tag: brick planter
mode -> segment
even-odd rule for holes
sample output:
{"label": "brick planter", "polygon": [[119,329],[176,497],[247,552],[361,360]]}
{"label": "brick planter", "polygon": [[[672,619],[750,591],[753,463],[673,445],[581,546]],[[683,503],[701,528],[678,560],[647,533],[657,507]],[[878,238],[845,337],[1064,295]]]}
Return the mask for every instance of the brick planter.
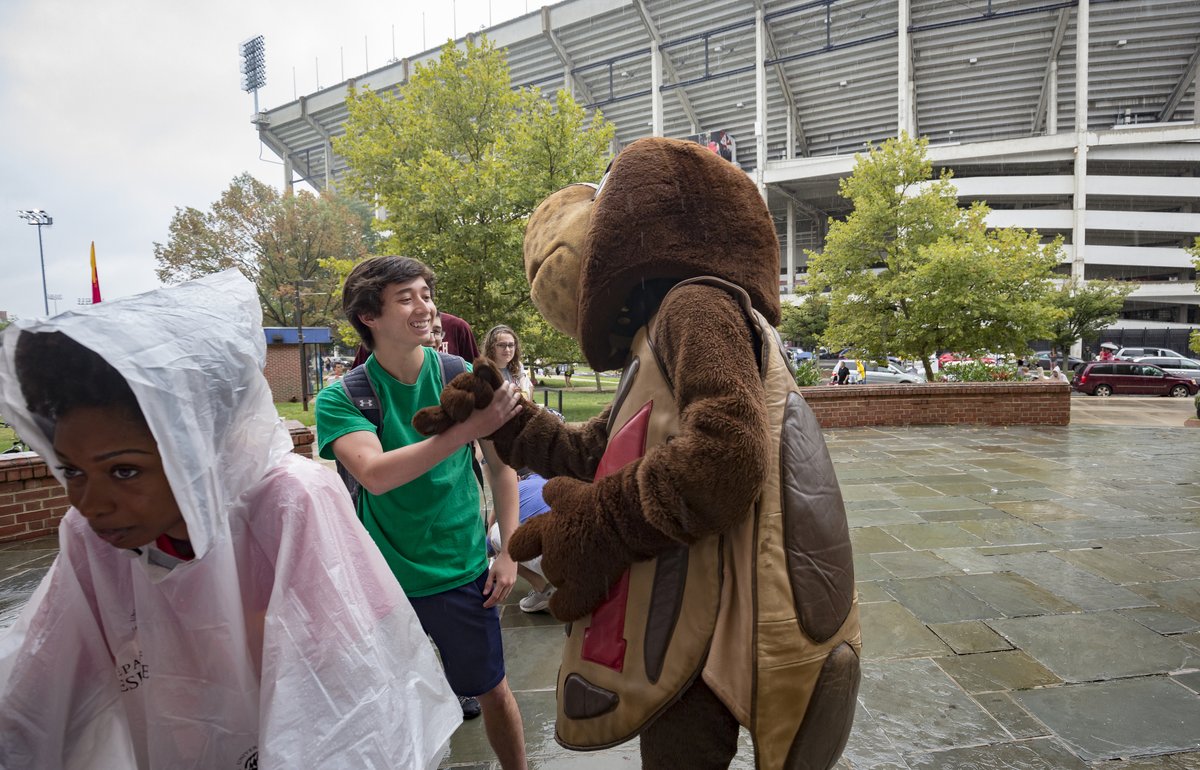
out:
{"label": "brick planter", "polygon": [[[30,452],[0,456],[0,542],[22,540],[53,534],[69,506],[65,491],[50,472],[48,466],[39,455]],[[311,458],[314,439],[312,431],[293,419],[285,423],[291,436],[294,452]]]}
{"label": "brick planter", "polygon": [[953,424],[1016,425],[1068,425],[1070,420],[1070,385],[1059,382],[999,382],[995,383],[943,383],[877,386],[872,385],[817,386],[802,388],[802,394],[824,429],[870,426],[942,425]]}

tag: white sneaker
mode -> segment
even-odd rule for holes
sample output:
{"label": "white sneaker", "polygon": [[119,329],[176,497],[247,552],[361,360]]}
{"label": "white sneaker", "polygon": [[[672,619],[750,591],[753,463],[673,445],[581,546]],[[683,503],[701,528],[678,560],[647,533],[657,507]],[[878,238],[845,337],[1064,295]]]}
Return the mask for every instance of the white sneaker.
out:
{"label": "white sneaker", "polygon": [[545,592],[540,592],[536,590],[531,590],[527,596],[520,600],[519,605],[520,609],[527,613],[533,613],[545,611],[548,607],[550,598],[555,591],[555,587],[549,584]]}

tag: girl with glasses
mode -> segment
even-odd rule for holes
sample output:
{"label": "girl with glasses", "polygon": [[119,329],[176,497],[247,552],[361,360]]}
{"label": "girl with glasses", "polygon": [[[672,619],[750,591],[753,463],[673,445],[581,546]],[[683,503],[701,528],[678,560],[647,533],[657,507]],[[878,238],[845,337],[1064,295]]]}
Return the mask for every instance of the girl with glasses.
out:
{"label": "girl with glasses", "polygon": [[521,365],[521,349],[517,336],[511,327],[501,324],[491,328],[486,335],[483,355],[492,360],[506,380],[516,385],[526,397],[532,400],[533,383]]}

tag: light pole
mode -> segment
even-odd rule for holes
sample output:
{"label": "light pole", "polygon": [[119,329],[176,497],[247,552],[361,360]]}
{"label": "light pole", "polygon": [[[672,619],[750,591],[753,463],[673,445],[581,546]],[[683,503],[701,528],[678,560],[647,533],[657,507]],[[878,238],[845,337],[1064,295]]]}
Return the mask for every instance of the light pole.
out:
{"label": "light pole", "polygon": [[315,279],[296,279],[295,284],[296,322],[300,355],[301,393],[302,409],[308,412],[308,373],[307,358],[305,352],[304,329],[302,321],[303,305],[303,297],[310,296],[319,296],[327,294],[326,292],[302,292],[301,288],[309,288],[315,284]]}
{"label": "light pole", "polygon": [[48,294],[47,297],[50,300],[55,302],[55,315],[57,315],[57,302],[63,299],[62,294],[58,293],[53,294]]}
{"label": "light pole", "polygon": [[39,254],[43,287],[44,308],[45,314],[49,317],[49,302],[47,294],[44,260],[44,254],[41,230],[43,226],[53,225],[53,218],[44,211],[39,209],[37,210],[18,210],[19,217],[38,228]]}

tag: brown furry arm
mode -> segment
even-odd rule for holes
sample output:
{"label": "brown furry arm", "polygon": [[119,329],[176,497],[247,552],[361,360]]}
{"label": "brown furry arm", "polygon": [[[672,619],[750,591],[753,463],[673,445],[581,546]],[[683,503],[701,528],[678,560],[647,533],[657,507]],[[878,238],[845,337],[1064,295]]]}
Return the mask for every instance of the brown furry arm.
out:
{"label": "brown furry arm", "polygon": [[639,463],[619,475],[633,474],[623,486],[623,506],[639,507],[648,525],[671,538],[689,543],[712,533],[724,531],[748,513],[768,473],[769,445],[765,392],[759,376],[755,345],[746,317],[728,292],[711,286],[691,285],[675,291],[664,303],[656,319],[653,337],[658,357],[672,383],[681,417],[681,431],[671,440],[652,449]]}
{"label": "brown furry arm", "polygon": [[602,414],[581,426],[569,426],[547,411],[525,401],[523,412],[490,437],[503,461],[514,468],[528,467],[546,478],[563,476],[590,481],[594,476],[607,442],[607,424],[610,407],[605,409]]}

